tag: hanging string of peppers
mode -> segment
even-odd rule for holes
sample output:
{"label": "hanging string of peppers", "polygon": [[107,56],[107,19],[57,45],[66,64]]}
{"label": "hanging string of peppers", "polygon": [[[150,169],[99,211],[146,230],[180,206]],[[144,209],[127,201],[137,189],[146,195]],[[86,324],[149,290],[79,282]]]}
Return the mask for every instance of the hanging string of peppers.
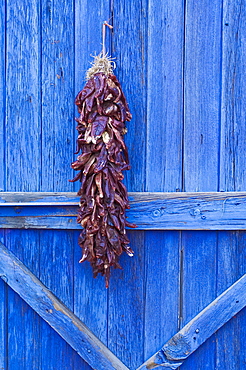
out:
{"label": "hanging string of peppers", "polygon": [[125,228],[129,227],[133,228],[137,225],[129,223],[126,219],[125,210],[129,208],[129,204],[126,187],[122,182],[124,176],[122,171],[130,169],[127,147],[124,142],[123,136],[127,131],[124,121],[130,121],[132,117],[120,84],[113,72],[114,63],[105,53],[105,48],[102,53],[94,58],[92,66],[87,72],[87,82],[82,91],[79,92],[75,100],[80,116],[76,120],[78,124],[77,154],[81,151],[76,161],[71,164],[72,168],[79,172],[71,182],[80,180],[81,184],[78,194],[80,199],[77,221],[83,228],[79,238],[79,243],[83,253],[80,262],[89,261],[93,269],[94,278],[100,273],[105,277],[106,288],[109,286],[110,267],[121,268],[118,257],[124,252],[133,257],[133,251],[130,247]]}

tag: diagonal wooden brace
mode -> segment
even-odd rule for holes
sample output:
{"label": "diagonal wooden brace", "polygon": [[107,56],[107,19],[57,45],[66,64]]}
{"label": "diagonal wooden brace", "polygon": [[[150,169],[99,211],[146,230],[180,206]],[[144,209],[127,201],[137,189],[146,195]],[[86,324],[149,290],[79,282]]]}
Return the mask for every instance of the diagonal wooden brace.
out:
{"label": "diagonal wooden brace", "polygon": [[129,370],[75,315],[49,290],[48,290],[36,276],[1,243],[0,244],[0,275],[3,280],[47,322],[94,370]]}
{"label": "diagonal wooden brace", "polygon": [[212,335],[235,315],[246,306],[246,273],[211,303],[168,341],[161,349],[136,370],[165,369],[176,369],[181,366],[185,359],[189,356],[203,343]]}
{"label": "diagonal wooden brace", "polygon": [[[67,343],[91,366],[97,370],[129,370],[82,322],[43,285],[37,277],[30,272],[23,263],[16,258],[1,242],[0,245],[0,277],[31,306],[53,329],[58,332]],[[153,356],[140,366],[137,370],[164,369],[174,370],[181,366],[185,359],[191,354],[216,331],[221,327],[242,309],[246,306],[246,273],[187,324],[186,326],[177,333]]]}

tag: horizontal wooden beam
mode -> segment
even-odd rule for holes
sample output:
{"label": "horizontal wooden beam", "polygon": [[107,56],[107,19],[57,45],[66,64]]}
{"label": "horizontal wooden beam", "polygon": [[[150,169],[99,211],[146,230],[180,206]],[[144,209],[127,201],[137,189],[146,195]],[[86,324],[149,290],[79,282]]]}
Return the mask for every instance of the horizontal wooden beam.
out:
{"label": "horizontal wooden beam", "polygon": [[[246,306],[246,273],[235,283],[231,286],[202,311],[183,328],[176,334],[154,355],[136,370],[163,369],[174,370],[181,366],[185,359],[189,356],[203,343],[213,334],[242,309]],[[231,339],[233,342],[233,337]]]}
{"label": "horizontal wooden beam", "polygon": [[[246,230],[246,192],[197,193],[149,193],[129,193],[131,209],[127,213],[128,221],[138,224],[138,230]],[[74,193],[0,193],[0,228],[23,228],[46,229],[80,229],[80,225],[76,224],[76,218],[78,207],[79,197]]]}
{"label": "horizontal wooden beam", "polygon": [[30,272],[23,263],[16,258],[1,242],[0,245],[0,277],[24,300],[67,342],[93,369],[100,370],[129,370],[84,324],[60,301],[56,298],[52,292],[45,287],[37,277]]}

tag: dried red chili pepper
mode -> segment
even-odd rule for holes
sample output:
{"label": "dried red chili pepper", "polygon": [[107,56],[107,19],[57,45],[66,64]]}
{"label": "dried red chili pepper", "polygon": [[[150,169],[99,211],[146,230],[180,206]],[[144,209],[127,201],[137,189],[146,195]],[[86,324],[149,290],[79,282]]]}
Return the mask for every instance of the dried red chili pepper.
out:
{"label": "dried red chili pepper", "polygon": [[71,181],[81,180],[81,186],[78,192],[80,196],[80,208],[78,214],[77,222],[81,224],[83,229],[79,237],[79,243],[83,252],[80,262],[90,261],[95,278],[99,273],[105,276],[106,287],[109,287],[110,267],[121,268],[118,259],[124,250],[131,257],[133,252],[129,245],[129,241],[126,235],[125,226],[135,228],[137,226],[126,221],[125,211],[129,206],[126,187],[121,182],[124,178],[122,171],[130,168],[127,149],[123,139],[126,130],[124,121],[130,121],[131,115],[129,108],[119,82],[113,73],[111,61],[104,55],[96,56],[94,65],[89,69],[87,74],[88,80],[83,90],[79,92],[75,100],[80,117],[76,119],[78,126],[77,153],[82,152],[71,166],[80,173]]}

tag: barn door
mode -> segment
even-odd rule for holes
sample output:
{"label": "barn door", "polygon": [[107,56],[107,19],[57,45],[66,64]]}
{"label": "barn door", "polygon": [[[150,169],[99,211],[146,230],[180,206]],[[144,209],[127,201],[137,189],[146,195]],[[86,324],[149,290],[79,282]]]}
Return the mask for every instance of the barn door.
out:
{"label": "barn door", "polygon": [[[195,0],[158,2],[154,0],[128,1],[74,1],[7,0],[2,4],[0,16],[0,51],[1,55],[0,74],[1,99],[0,104],[0,188],[2,193],[19,192],[23,194],[2,194],[0,242],[16,257],[130,369],[136,369],[155,353],[198,314],[244,275],[246,246],[244,215],[244,193],[237,194],[246,190],[245,163],[245,49],[245,4],[238,1],[218,0],[199,4]],[[84,74],[89,65],[89,55],[100,51],[101,24],[112,17],[114,28],[110,50],[117,59],[117,76],[121,82],[133,115],[126,137],[132,168],[126,175],[125,181],[130,192],[132,208],[128,217],[136,217],[140,229],[128,232],[135,254],[134,258],[122,257],[123,271],[113,271],[110,289],[105,291],[103,279],[94,280],[87,264],[79,265],[80,250],[77,244],[78,230],[75,223],[76,203],[74,196],[77,188],[67,181],[74,176],[70,167],[75,149],[74,96],[82,87]],[[7,370],[45,369],[92,370],[85,361],[9,285],[10,281],[0,280],[0,368]],[[244,369],[246,360],[245,345],[245,309],[241,311],[185,360],[180,369]],[[40,192],[38,199],[29,192]],[[48,306],[46,316],[53,316]],[[188,192],[196,192],[197,196],[189,196]],[[67,192],[62,195],[53,192]]]}
{"label": "barn door", "polygon": [[[191,228],[202,229],[234,229],[246,224],[246,209],[245,205],[246,193],[182,193],[178,194],[166,193],[130,193],[132,209],[128,216],[133,221],[138,220],[139,229],[149,230],[156,229],[178,229],[186,230]],[[100,370],[127,370],[128,368],[74,315],[72,311],[56,298],[54,294],[43,285],[41,281],[2,244],[0,244],[0,275],[4,282],[10,287],[65,340],[67,344],[93,368]],[[168,369],[176,369],[183,364],[186,359],[221,327],[246,306],[246,274],[245,274],[188,323],[177,333],[153,356],[140,366],[137,370],[144,370],[164,367]],[[9,193],[2,193],[1,200],[1,225],[6,228],[57,229],[77,229],[76,218],[77,205],[74,201],[75,194],[67,193]],[[15,214],[17,208],[19,216]],[[152,219],[158,217],[158,221]]]}

